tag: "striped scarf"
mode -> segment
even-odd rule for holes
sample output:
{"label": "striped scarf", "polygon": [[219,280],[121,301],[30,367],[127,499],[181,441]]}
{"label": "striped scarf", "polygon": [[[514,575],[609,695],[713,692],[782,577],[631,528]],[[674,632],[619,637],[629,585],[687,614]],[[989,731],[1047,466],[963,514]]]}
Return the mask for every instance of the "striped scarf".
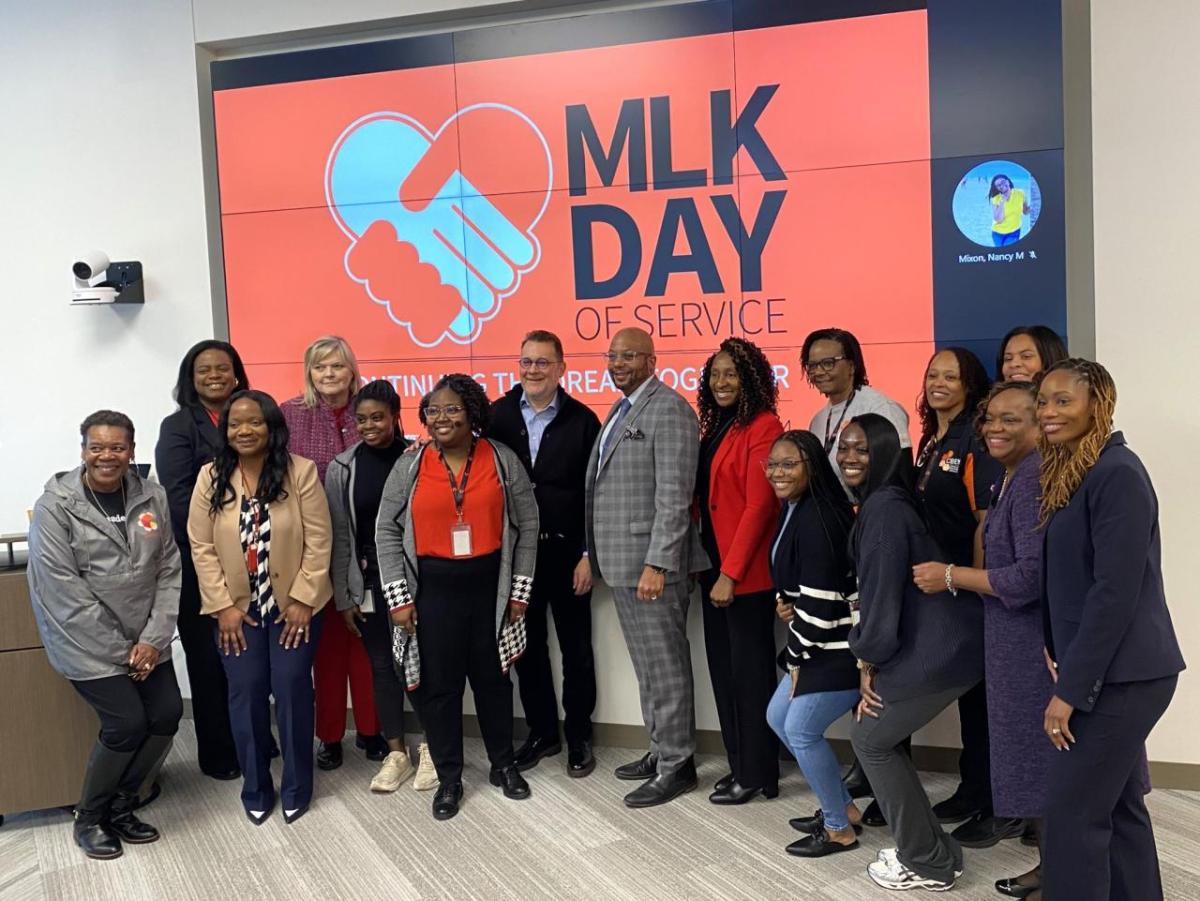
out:
{"label": "striped scarf", "polygon": [[265,627],[275,606],[269,572],[270,536],[270,522],[266,504],[256,497],[243,495],[239,520],[241,545],[245,554],[250,587],[251,603],[257,605],[261,624]]}

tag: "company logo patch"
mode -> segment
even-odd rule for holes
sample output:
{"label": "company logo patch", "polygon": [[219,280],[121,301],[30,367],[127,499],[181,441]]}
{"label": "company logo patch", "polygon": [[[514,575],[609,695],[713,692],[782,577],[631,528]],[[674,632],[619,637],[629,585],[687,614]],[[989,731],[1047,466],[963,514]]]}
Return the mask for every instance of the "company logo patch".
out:
{"label": "company logo patch", "polygon": [[137,523],[146,533],[155,532],[158,528],[158,523],[156,518],[152,512],[147,511],[141,514],[138,518]]}
{"label": "company logo patch", "polygon": [[[465,345],[478,336],[484,323],[499,313],[503,301],[517,292],[523,277],[539,265],[542,250],[534,231],[549,201],[553,169],[548,143],[531,119],[519,110],[502,104],[482,103],[462,108],[434,131],[402,112],[377,112],[361,117],[346,128],[331,148],[325,172],[326,202],[335,222],[351,241],[343,260],[348,277],[362,285],[372,301],[385,307],[391,319],[406,329],[416,345],[431,348],[447,340]],[[458,129],[468,127],[485,131],[497,145],[490,160],[461,164]],[[515,195],[499,193],[510,180],[514,156],[530,177],[529,184],[545,186],[542,190]]]}

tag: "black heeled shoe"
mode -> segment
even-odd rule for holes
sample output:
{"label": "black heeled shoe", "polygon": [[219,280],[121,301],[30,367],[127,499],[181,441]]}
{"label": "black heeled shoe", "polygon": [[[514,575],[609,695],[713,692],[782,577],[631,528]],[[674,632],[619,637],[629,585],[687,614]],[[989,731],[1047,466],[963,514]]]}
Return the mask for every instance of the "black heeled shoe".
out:
{"label": "black heeled shoe", "polygon": [[871,827],[886,827],[887,823],[877,800],[874,799],[862,815],[861,821],[863,825]]}
{"label": "black heeled shoe", "polygon": [[714,783],[713,787],[713,791],[717,793],[725,792],[735,781],[735,777],[733,772],[729,772]]}
{"label": "black heeled shoe", "polygon": [[757,794],[762,794],[764,798],[772,799],[778,796],[779,792],[778,785],[772,786],[747,788],[734,781],[724,790],[714,791],[709,797],[710,802],[717,805],[738,805],[746,803],[753,799]]}
{"label": "black heeled shoe", "polygon": [[1019,882],[1020,877],[997,880],[994,884],[995,888],[999,893],[1012,898],[1020,899],[1024,899],[1040,889],[1040,885],[1024,885]]}
{"label": "black heeled shoe", "polygon": [[284,810],[284,822],[289,825],[294,823],[306,814],[309,810],[309,804],[307,803],[289,812]]}

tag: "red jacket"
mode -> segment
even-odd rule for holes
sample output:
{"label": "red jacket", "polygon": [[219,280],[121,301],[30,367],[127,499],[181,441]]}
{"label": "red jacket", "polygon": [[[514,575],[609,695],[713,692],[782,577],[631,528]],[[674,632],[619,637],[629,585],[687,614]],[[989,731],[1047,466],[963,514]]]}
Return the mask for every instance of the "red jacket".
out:
{"label": "red jacket", "polygon": [[733,426],[718,448],[712,463],[709,490],[709,513],[721,559],[721,571],[735,581],[735,594],[740,595],[767,590],[773,587],[769,564],[769,547],[779,515],[780,506],[760,464],[767,458],[774,442],[784,431],[777,414],[764,411],[744,426]]}

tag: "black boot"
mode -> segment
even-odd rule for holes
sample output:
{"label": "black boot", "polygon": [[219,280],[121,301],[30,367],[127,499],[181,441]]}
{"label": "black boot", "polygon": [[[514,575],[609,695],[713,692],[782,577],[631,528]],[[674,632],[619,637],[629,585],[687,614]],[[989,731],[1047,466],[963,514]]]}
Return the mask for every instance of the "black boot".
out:
{"label": "black boot", "polygon": [[143,822],[135,816],[133,811],[139,807],[138,795],[143,786],[161,766],[172,744],[173,735],[149,735],[133,756],[121,778],[117,793],[111,802],[110,827],[123,841],[130,843],[150,843],[158,840],[160,834],[156,828]]}
{"label": "black boot", "polygon": [[134,813],[137,797],[119,792],[113,799],[110,809],[109,827],[123,842],[135,844],[151,843],[157,841],[160,835],[156,828],[140,820]]}
{"label": "black boot", "polygon": [[96,741],[86,768],[80,800],[75,810],[74,836],[76,843],[88,857],[96,859],[112,859],[122,855],[121,839],[108,826],[109,808],[123,776],[135,755],[132,751],[115,751]]}

